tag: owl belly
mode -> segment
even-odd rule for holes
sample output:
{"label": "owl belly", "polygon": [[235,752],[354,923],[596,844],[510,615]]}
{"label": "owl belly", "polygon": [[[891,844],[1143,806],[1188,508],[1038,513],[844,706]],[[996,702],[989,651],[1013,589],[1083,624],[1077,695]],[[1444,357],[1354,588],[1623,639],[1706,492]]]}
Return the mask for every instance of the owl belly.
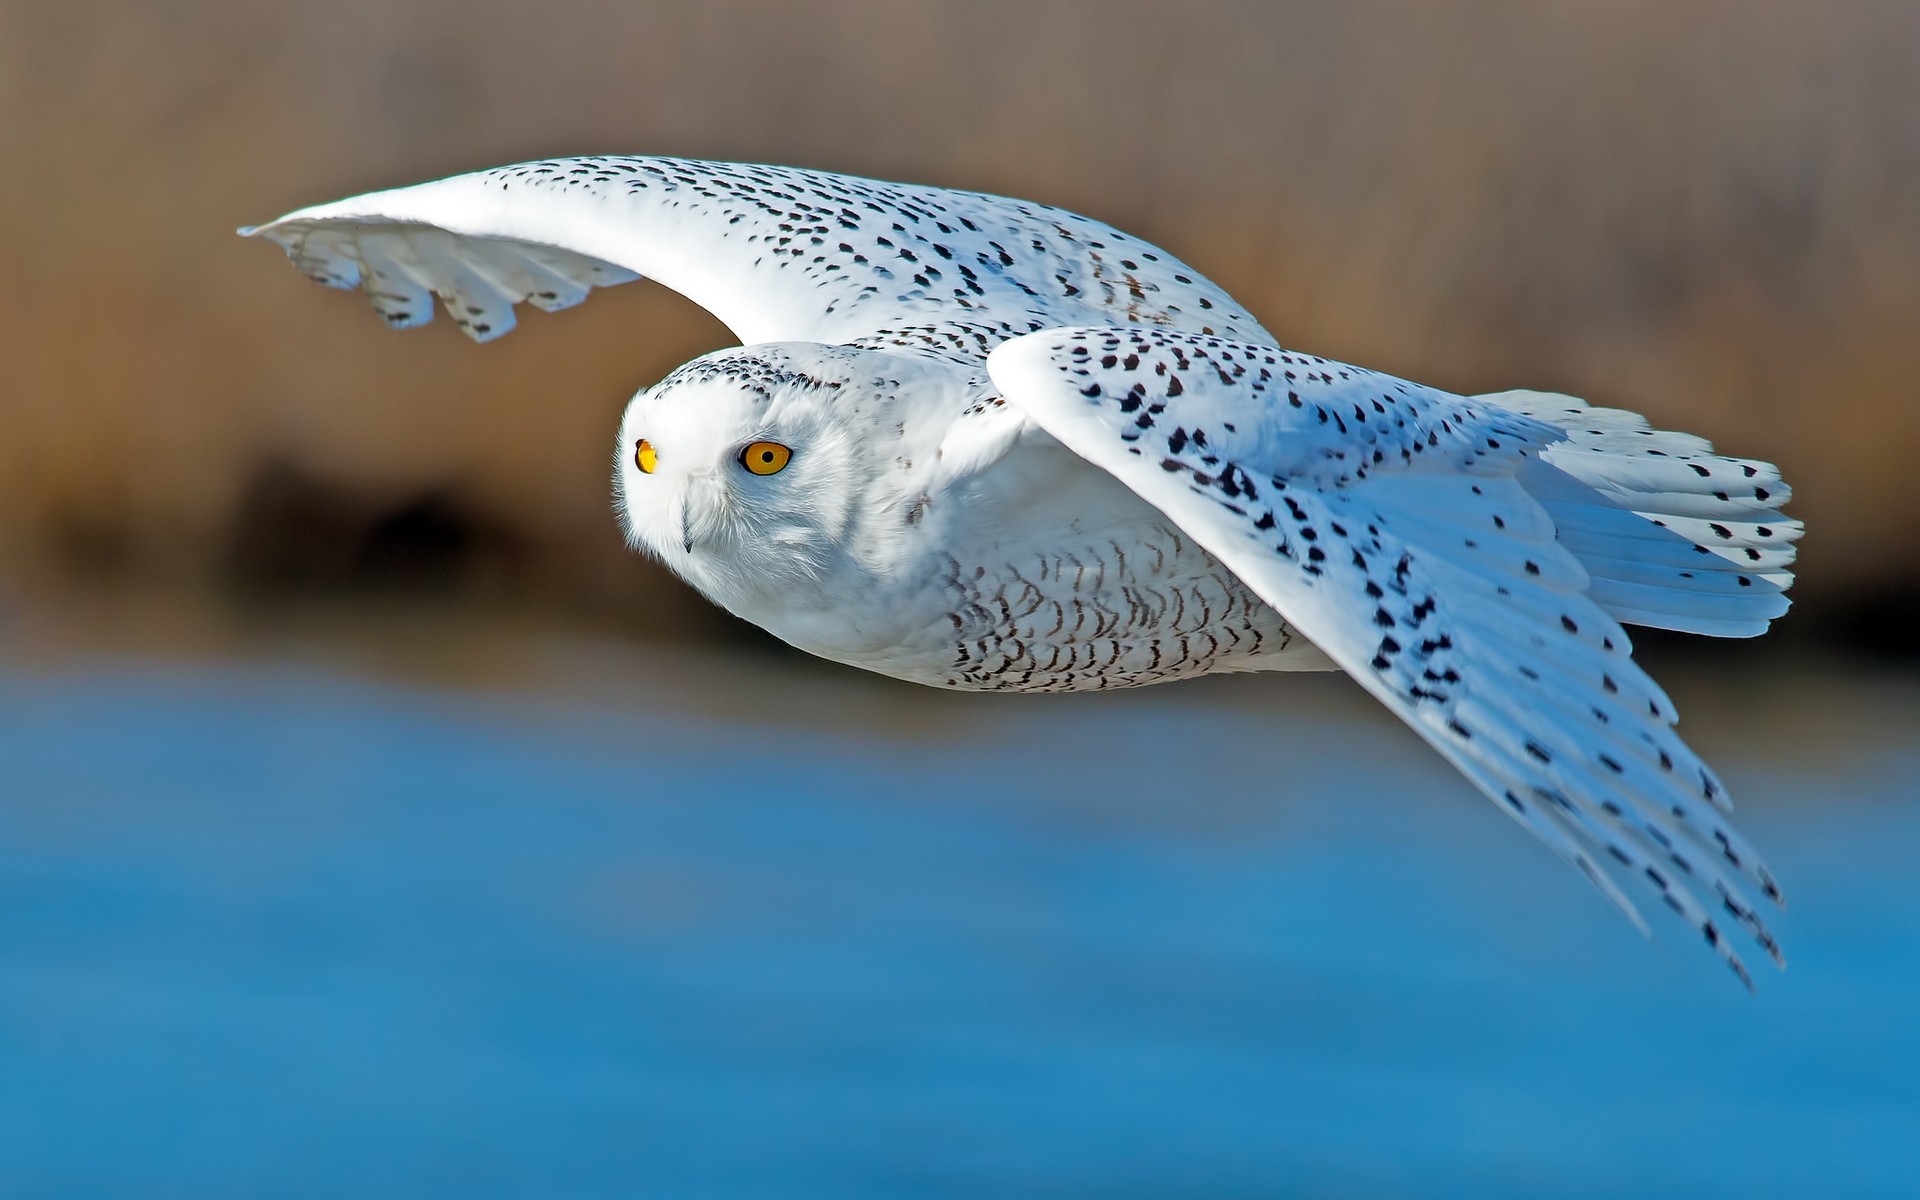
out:
{"label": "owl belly", "polygon": [[888,656],[891,662],[865,664],[901,678],[957,690],[1051,692],[1133,687],[1224,671],[1328,668],[1333,664],[1206,552],[1177,531],[1162,527],[1129,538],[1088,539],[1005,561],[945,556],[932,592],[941,600],[925,652]]}
{"label": "owl belly", "polygon": [[1333,669],[1334,664],[1208,552],[1130,490],[1044,435],[1034,434],[988,466],[943,489],[875,470],[883,484],[863,504],[864,523],[841,542],[850,549],[816,578],[759,587],[751,575],[682,572],[718,603],[801,649],[832,660],[916,683],[958,690],[1045,692],[1119,689],[1231,671]]}

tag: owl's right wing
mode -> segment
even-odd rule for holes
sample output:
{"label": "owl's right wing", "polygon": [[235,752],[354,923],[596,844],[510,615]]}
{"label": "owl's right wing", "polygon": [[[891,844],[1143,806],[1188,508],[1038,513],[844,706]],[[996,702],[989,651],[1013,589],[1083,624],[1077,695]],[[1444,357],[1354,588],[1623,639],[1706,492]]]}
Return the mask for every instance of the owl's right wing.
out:
{"label": "owl's right wing", "polygon": [[794,168],[648,157],[595,156],[508,166],[314,206],[240,232],[279,243],[299,269],[328,286],[362,289],[389,324],[404,329],[429,320],[435,296],[469,337],[486,342],[511,330],[521,301],[552,311],[578,303],[590,289],[650,277],[706,307],[744,342],[808,341],[906,348],[976,363],[1006,337],[1061,325],[1139,322],[1257,341],[1272,340],[1251,315],[1185,264],[1138,238],[1064,210],[986,194],[883,182]]}
{"label": "owl's right wing", "polygon": [[[1557,537],[1554,520],[1518,477],[1546,448],[1567,442],[1565,429],[1497,405],[1274,347],[1133,327],[1052,330],[1009,341],[989,358],[990,375],[1008,403],[1088,462],[1110,473],[1202,545],[1505,810],[1579,870],[1638,922],[1632,906],[1600,864],[1611,858],[1692,925],[1744,981],[1747,975],[1716,917],[1732,916],[1778,961],[1778,947],[1740,885],[1743,876],[1777,901],[1773,876],[1726,819],[1726,792],[1714,774],[1675,733],[1672,702],[1632,660],[1627,635],[1590,592],[1590,573]],[[1672,464],[1712,473],[1737,462],[1702,453]],[[1776,594],[1753,598],[1762,613],[1785,607]]]}

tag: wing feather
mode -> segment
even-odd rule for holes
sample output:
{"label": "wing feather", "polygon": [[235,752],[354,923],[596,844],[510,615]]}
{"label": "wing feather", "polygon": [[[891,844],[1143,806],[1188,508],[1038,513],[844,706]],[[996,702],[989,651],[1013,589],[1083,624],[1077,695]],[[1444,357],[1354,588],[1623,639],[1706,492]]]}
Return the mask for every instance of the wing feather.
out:
{"label": "wing feather", "polygon": [[1558,539],[1553,519],[1515,476],[1524,462],[1565,437],[1561,430],[1510,410],[1284,351],[1161,330],[1101,328],[1050,331],[1015,340],[991,355],[989,370],[1008,401],[1079,455],[1116,476],[1208,549],[1486,793],[1620,904],[1625,900],[1585,848],[1595,847],[1694,927],[1744,982],[1749,976],[1719,923],[1731,916],[1777,961],[1778,945],[1737,881],[1745,877],[1777,900],[1779,890],[1762,862],[1724,819],[1725,786],[1675,734],[1672,701],[1633,662],[1626,632],[1588,593],[1592,577]]}
{"label": "wing feather", "polygon": [[894,184],[801,169],[648,157],[589,157],[518,164],[306,208],[242,233],[278,242],[303,271],[331,287],[362,287],[388,322],[404,328],[427,321],[436,295],[471,337],[487,341],[512,327],[511,305],[525,301],[553,310],[578,302],[590,288],[650,277],[709,309],[745,342],[798,340],[900,347],[978,362],[1007,336],[1070,323],[1136,322],[1270,341],[1254,318],[1196,271],[1143,240],[1064,210],[985,194]]}

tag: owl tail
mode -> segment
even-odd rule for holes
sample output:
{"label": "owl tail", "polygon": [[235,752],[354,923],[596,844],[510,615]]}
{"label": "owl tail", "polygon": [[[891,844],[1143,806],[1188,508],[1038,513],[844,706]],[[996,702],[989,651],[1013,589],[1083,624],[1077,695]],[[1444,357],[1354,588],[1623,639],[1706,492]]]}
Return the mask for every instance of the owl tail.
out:
{"label": "owl tail", "polygon": [[1589,406],[1575,397],[1528,390],[1477,397],[1561,428],[1567,436],[1527,461],[1517,477],[1556,522],[1559,541],[1577,557],[1591,576],[1590,597],[1622,623],[1722,637],[1755,637],[1785,611],[1801,523],[1778,513],[1792,493],[1772,464],[1716,455],[1708,441],[1688,434],[1652,429],[1638,413]]}

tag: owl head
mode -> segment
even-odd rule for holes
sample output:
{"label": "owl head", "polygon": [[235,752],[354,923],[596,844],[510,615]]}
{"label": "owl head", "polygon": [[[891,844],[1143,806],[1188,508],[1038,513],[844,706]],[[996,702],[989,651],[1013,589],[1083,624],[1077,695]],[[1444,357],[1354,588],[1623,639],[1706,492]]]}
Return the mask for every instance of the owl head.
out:
{"label": "owl head", "polygon": [[690,361],[632,399],[623,418],[614,471],[616,507],[629,542],[669,566],[711,598],[745,616],[760,596],[791,607],[871,549],[873,515],[889,507],[888,492],[901,486],[902,445],[915,434],[901,393],[927,371],[914,360],[886,352],[811,343],[782,343],[727,349]]}

